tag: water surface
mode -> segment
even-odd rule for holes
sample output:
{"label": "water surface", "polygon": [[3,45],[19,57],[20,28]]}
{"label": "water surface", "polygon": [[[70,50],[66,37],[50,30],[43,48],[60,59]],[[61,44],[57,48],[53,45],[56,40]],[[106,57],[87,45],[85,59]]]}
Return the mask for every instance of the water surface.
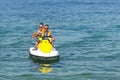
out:
{"label": "water surface", "polygon": [[[1,0],[0,5],[0,80],[57,80],[74,80],[72,79],[79,80],[119,80],[120,78],[120,36],[120,13],[119,9],[120,5],[120,1],[118,0],[61,0],[21,0],[23,1],[17,0]],[[31,35],[33,32],[38,30],[38,23],[42,22],[49,25],[50,29],[56,40],[54,44],[56,48],[60,54],[60,61],[52,64],[51,63],[50,67],[52,71],[48,73],[43,73],[39,70],[42,64],[34,63],[29,57],[29,48],[33,46],[36,40],[31,38]]]}

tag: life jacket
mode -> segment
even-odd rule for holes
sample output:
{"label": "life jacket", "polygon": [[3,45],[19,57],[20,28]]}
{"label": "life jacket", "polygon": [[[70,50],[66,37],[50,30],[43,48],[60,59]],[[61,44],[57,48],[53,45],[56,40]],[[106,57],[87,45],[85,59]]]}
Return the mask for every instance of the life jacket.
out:
{"label": "life jacket", "polygon": [[42,33],[42,39],[48,39],[51,43],[52,37],[51,36],[51,32],[49,31],[45,32],[45,30],[43,30]]}
{"label": "life jacket", "polygon": [[38,36],[38,40],[40,41],[44,39],[49,39],[47,40],[51,41],[51,35],[50,31],[46,32],[45,31],[43,28],[41,36]]}
{"label": "life jacket", "polygon": [[50,37],[51,35],[50,31],[46,32],[44,31],[46,30],[42,30],[42,37]]}

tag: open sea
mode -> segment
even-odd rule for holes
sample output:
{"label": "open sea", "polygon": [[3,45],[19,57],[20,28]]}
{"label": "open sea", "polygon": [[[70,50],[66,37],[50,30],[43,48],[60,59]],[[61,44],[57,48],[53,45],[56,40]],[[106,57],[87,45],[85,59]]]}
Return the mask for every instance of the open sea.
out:
{"label": "open sea", "polygon": [[[120,80],[120,0],[0,0],[0,80]],[[60,60],[57,62],[48,64],[36,63],[29,57],[29,48],[34,46],[36,39],[31,38],[32,33],[38,30],[38,26],[40,22],[42,22],[49,25],[51,32],[54,36],[56,40],[54,43],[55,48],[59,51],[60,56]]]}

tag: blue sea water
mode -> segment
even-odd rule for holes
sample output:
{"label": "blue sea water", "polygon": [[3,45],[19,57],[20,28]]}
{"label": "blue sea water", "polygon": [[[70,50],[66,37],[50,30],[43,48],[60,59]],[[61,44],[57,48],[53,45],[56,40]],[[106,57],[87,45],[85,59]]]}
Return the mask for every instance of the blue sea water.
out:
{"label": "blue sea water", "polygon": [[[119,9],[120,5],[120,0],[0,0],[0,80],[74,80],[72,79],[79,80],[120,80],[120,13]],[[55,63],[51,64],[52,71],[48,73],[43,73],[39,70],[42,64],[33,62],[29,57],[29,48],[34,46],[36,39],[31,38],[32,33],[38,30],[38,26],[41,21],[45,24],[49,24],[50,29],[56,40],[54,44],[55,48],[59,51],[60,57],[60,61]]]}

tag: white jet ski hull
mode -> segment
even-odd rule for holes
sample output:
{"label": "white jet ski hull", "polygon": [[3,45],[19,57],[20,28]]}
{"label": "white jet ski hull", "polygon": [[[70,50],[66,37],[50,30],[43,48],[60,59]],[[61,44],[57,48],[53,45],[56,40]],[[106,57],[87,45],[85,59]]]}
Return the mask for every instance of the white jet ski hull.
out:
{"label": "white jet ski hull", "polygon": [[30,56],[31,54],[32,58],[35,58],[39,60],[54,60],[58,58],[59,57],[59,53],[58,52],[55,48],[49,53],[44,53],[38,49],[36,50],[34,50],[34,47],[31,47],[30,50]]}

